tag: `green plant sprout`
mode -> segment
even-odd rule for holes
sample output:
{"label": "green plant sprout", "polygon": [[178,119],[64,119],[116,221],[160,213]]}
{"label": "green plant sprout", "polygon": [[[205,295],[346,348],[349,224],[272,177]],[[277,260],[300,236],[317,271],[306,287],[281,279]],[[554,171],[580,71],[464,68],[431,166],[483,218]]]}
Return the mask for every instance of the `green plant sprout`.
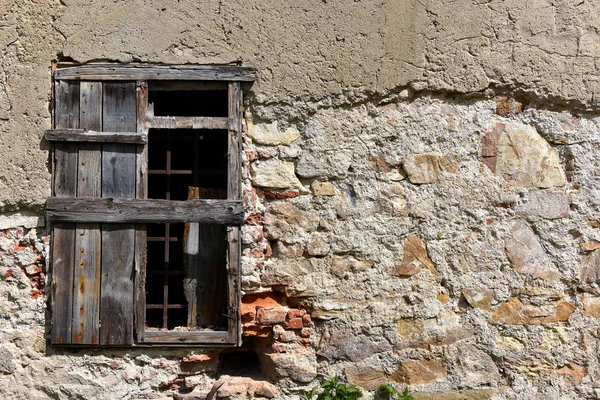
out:
{"label": "green plant sprout", "polygon": [[[316,400],[355,400],[362,397],[362,392],[356,387],[342,382],[338,376],[334,376],[333,378],[325,381],[320,385],[322,392],[317,395]],[[315,386],[310,392],[304,391],[301,396],[301,400],[313,400],[320,386]]]}
{"label": "green plant sprout", "polygon": [[407,387],[405,387],[404,391],[401,393],[393,386],[389,384],[379,386],[378,391],[379,395],[385,400],[414,400],[414,397],[410,393]]}

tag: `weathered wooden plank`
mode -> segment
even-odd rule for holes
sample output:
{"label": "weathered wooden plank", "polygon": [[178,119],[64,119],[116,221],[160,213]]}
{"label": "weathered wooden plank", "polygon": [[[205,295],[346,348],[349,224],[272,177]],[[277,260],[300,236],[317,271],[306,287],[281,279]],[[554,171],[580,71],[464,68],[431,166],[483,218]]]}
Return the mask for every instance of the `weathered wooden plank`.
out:
{"label": "weathered wooden plank", "polygon": [[205,65],[201,66],[183,65],[164,66],[132,65],[90,64],[78,66],[59,68],[53,73],[56,80],[75,80],[79,79],[90,80],[130,80],[134,81],[149,80],[183,80],[232,81],[245,81],[250,82],[256,80],[256,70],[252,68],[230,65]]}
{"label": "weathered wooden plank", "polygon": [[133,341],[133,317],[134,309],[133,305],[134,265],[134,229],[129,225],[103,225],[102,226],[102,246],[101,311],[100,345],[130,345]]}
{"label": "weathered wooden plank", "polygon": [[[74,292],[73,299],[72,344],[99,344],[100,293],[101,251],[101,233],[99,224],[77,224],[75,236]],[[101,197],[101,144],[89,143],[81,143],[79,147],[77,178],[77,197]],[[85,81],[80,83],[80,127],[86,129],[102,130],[102,83]]]}
{"label": "weathered wooden plank", "polygon": [[194,81],[150,81],[148,84],[149,91],[192,91],[227,90],[228,86],[227,82]]}
{"label": "weathered wooden plank", "polygon": [[[228,108],[230,124],[228,134],[228,142],[229,146],[227,192],[227,199],[236,200],[241,198],[241,165],[240,161],[241,141],[243,96],[240,83],[232,82],[229,86],[228,96],[229,102]],[[241,294],[240,266],[241,262],[240,230],[239,226],[228,226],[227,233],[228,250],[227,255],[227,276],[228,282],[227,286],[229,323],[228,330],[231,336],[230,340],[240,345],[242,341],[240,325],[239,305]]]}
{"label": "weathered wooden plank", "polygon": [[153,116],[147,120],[146,124],[148,128],[167,129],[227,129],[229,125],[229,121],[227,117],[189,117],[157,116]]}
{"label": "weathered wooden plank", "polygon": [[80,89],[79,82],[65,81],[57,81],[55,84],[55,125],[56,129],[79,128],[79,107]]}
{"label": "weathered wooden plank", "polygon": [[[194,222],[189,222],[184,225],[183,246],[183,260],[184,274],[183,285],[184,295],[186,299],[188,308],[187,328],[195,328],[197,325],[197,318],[198,308],[197,293],[199,282],[199,262],[198,258],[199,244],[199,224]],[[195,200],[199,199],[199,187],[189,187],[188,194],[188,200]]]}
{"label": "weathered wooden plank", "polygon": [[[227,295],[227,275],[226,262],[228,245],[227,241],[226,226],[221,224],[210,224],[200,223],[197,228],[197,246],[195,250],[195,255],[198,266],[196,274],[197,282],[196,297],[198,303],[196,321],[198,327],[219,326],[227,326],[227,322],[222,315],[227,313],[228,300]],[[199,199],[211,199],[222,198],[221,190],[199,188]]]}
{"label": "weathered wooden plank", "polygon": [[[51,273],[52,317],[51,344],[66,344],[71,343],[72,333],[73,276],[75,241],[75,224],[56,224],[53,229],[52,242],[52,266]],[[54,148],[53,167],[54,172],[53,187],[53,194],[58,197],[72,197],[76,196],[77,176],[77,144],[56,144]],[[78,128],[79,120],[79,84],[70,82],[56,82],[55,89],[55,126],[59,128]]]}
{"label": "weathered wooden plank", "polygon": [[155,331],[146,329],[144,342],[151,343],[151,342],[160,343],[170,343],[174,344],[181,343],[223,344],[236,344],[230,340],[230,334],[226,331],[212,331],[208,330],[204,331]]}
{"label": "weathered wooden plank", "polygon": [[244,211],[240,200],[199,200],[181,201],[149,199],[104,198],[100,199],[90,198],[82,198],[66,199],[51,197],[47,199],[46,214],[49,221],[58,222],[139,223],[165,223],[198,222],[216,224],[239,224],[243,222]]}
{"label": "weathered wooden plank", "polygon": [[74,130],[75,129],[59,130],[45,130],[45,139],[54,142],[81,142],[104,143],[147,144],[147,134],[142,134],[135,132],[100,132],[91,130],[87,131],[82,129]]}
{"label": "weathered wooden plank", "polygon": [[[102,224],[101,318],[100,341],[101,345],[130,345],[133,341],[134,301],[134,266],[135,230],[133,225],[114,225]],[[123,198],[134,198],[136,193],[136,157],[135,146],[126,144],[103,144],[102,159],[102,198],[118,197]],[[136,131],[136,91],[134,82],[120,82],[116,83],[103,83],[103,127],[104,131],[127,132]]]}
{"label": "weathered wooden plank", "polygon": [[[146,298],[145,294],[146,276],[146,248],[147,236],[146,225],[136,224],[135,243],[135,308],[136,312],[135,317],[135,329],[138,342],[144,342],[145,320],[145,310]],[[147,199],[147,155],[148,150],[147,146],[138,146],[137,152],[136,169],[136,198],[141,199]],[[148,102],[148,83],[141,81],[136,83],[137,103],[137,133],[147,137],[148,133],[144,123],[145,121]]]}

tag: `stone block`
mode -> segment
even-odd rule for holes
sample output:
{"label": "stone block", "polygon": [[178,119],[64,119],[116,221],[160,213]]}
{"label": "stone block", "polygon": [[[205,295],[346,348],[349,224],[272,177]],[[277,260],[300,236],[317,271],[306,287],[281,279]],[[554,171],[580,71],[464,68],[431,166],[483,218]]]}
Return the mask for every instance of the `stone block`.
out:
{"label": "stone block", "polygon": [[472,389],[457,391],[422,392],[416,392],[412,394],[415,400],[489,400],[506,390],[505,386],[500,388]]}
{"label": "stone block", "polygon": [[583,310],[584,308],[583,315],[589,317],[600,318],[600,297],[596,297],[582,296],[581,301],[583,304]]}
{"label": "stone block", "polygon": [[259,356],[263,362],[261,364],[263,371],[270,379],[277,380],[284,378],[289,378],[295,381],[303,383],[311,382],[317,375],[317,361],[316,356],[312,348],[296,344],[297,345],[290,345],[289,351],[285,353],[276,353],[260,352]]}
{"label": "stone block", "polygon": [[468,303],[473,307],[478,308],[485,310],[490,310],[492,306],[493,291],[491,290],[470,289],[466,288],[461,291],[463,296]]}
{"label": "stone block", "polygon": [[352,272],[356,272],[365,271],[373,267],[373,262],[366,260],[359,260],[354,257],[349,255],[345,256],[340,256],[336,255],[332,257],[331,268],[331,272],[335,275],[341,278],[347,273]]}
{"label": "stone block", "polygon": [[306,248],[309,255],[316,256],[323,256],[329,253],[331,249],[328,238],[324,235],[316,233],[312,235],[310,240]]}
{"label": "stone block", "polygon": [[431,348],[431,346],[450,345],[468,337],[472,336],[471,331],[463,326],[460,322],[459,316],[453,312],[450,311],[442,313],[435,318],[427,319],[420,319],[406,318],[402,319],[397,323],[396,328],[400,341],[396,348],[402,349],[407,348]]}
{"label": "stone block", "polygon": [[492,323],[497,324],[517,325],[540,324],[566,321],[574,311],[576,306],[568,301],[562,300],[549,302],[547,305],[537,306],[527,303],[522,303],[517,297],[512,297],[499,308],[496,311],[492,316]]}
{"label": "stone block", "polygon": [[432,154],[419,154],[415,155],[410,155],[405,158],[403,166],[410,182],[414,184],[427,184],[436,182],[439,178],[440,173],[439,156]]}
{"label": "stone block", "polygon": [[314,182],[310,185],[313,191],[314,196],[335,196],[335,186],[330,182]]}
{"label": "stone block", "polygon": [[509,260],[513,268],[520,274],[529,276],[535,279],[540,279],[550,281],[557,281],[560,275],[558,270],[552,263],[531,227],[525,221],[517,221],[511,228],[510,232],[511,236],[505,243],[505,249]]}
{"label": "stone block", "polygon": [[582,283],[596,283],[600,282],[600,250],[596,250],[586,255],[582,258],[581,264],[581,268],[580,279]]}
{"label": "stone block", "polygon": [[298,130],[293,126],[288,127],[284,130],[279,129],[277,120],[270,124],[249,124],[248,129],[248,135],[252,138],[254,142],[258,144],[275,146],[278,145],[288,145],[299,139],[301,136]]}
{"label": "stone block", "polygon": [[433,275],[437,276],[441,275],[435,268],[429,256],[424,242],[417,235],[410,235],[404,243],[404,252],[402,262],[398,265],[396,267],[393,274],[399,276],[412,276],[418,274],[422,268],[428,269]]}
{"label": "stone block", "polygon": [[570,363],[560,368],[555,372],[560,376],[569,383],[578,385],[582,379],[588,375],[588,366],[581,365],[574,363]]}
{"label": "stone block", "polygon": [[388,380],[382,368],[378,367],[372,367],[368,366],[360,367],[352,365],[345,368],[344,372],[348,383],[368,390],[375,390],[380,386],[388,383]]}
{"label": "stone block", "polygon": [[402,360],[397,370],[391,375],[391,379],[398,382],[413,385],[423,384],[443,380],[447,375],[447,371],[440,358],[436,358],[429,360]]}
{"label": "stone block", "polygon": [[303,187],[295,173],[295,167],[293,162],[283,161],[276,159],[271,159],[263,161],[257,161],[252,164],[252,181],[255,186],[267,188],[274,188],[283,189],[294,188],[298,189]]}
{"label": "stone block", "polygon": [[348,360],[354,362],[359,362],[372,355],[390,350],[392,347],[386,339],[382,338],[372,338],[361,335],[357,335],[354,331],[348,330],[338,330],[331,333],[326,341],[318,352],[319,355],[324,357],[329,360]]}
{"label": "stone block", "polygon": [[313,232],[317,230],[319,223],[319,217],[315,212],[305,211],[290,203],[277,203],[269,206],[264,217],[264,232],[265,236],[268,240],[287,239],[292,242],[298,231],[301,230],[308,232]]}
{"label": "stone block", "polygon": [[516,123],[494,123],[482,140],[482,161],[494,174],[502,178],[509,184],[513,186],[545,188],[562,187],[566,184],[566,176],[558,155],[550,145],[537,132],[533,126]]}

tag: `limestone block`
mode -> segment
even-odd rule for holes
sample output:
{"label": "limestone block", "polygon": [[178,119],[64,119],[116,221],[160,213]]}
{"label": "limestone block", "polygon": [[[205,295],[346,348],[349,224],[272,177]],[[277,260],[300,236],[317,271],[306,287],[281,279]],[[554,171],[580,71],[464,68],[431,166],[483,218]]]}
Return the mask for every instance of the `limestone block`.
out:
{"label": "limestone block", "polygon": [[292,345],[287,353],[263,353],[258,355],[263,361],[262,366],[267,377],[276,380],[283,378],[289,378],[295,381],[305,383],[311,382],[317,376],[317,364],[316,355],[313,349],[298,345]]}
{"label": "limestone block", "polygon": [[354,362],[359,362],[376,354],[391,350],[392,347],[386,339],[380,338],[367,337],[363,335],[358,335],[353,330],[345,329],[332,331],[327,339],[318,352],[319,355],[329,360],[348,360]]}
{"label": "limestone block", "polygon": [[432,346],[447,345],[455,343],[472,335],[469,329],[465,328],[460,322],[459,317],[456,313],[450,311],[442,313],[435,318],[422,320],[419,319],[407,318],[402,319],[397,323],[396,328],[400,341],[398,348],[428,348]]}
{"label": "limestone block", "polygon": [[478,389],[472,389],[461,391],[426,392],[416,392],[412,394],[415,400],[489,400],[495,395],[499,394],[507,389],[505,386],[500,388]]}
{"label": "limestone block", "polygon": [[431,154],[419,154],[417,155],[410,155],[405,158],[403,166],[408,176],[409,182],[416,184],[426,184],[436,182],[439,178],[440,173],[439,156]]}
{"label": "limestone block", "polygon": [[578,384],[582,379],[588,375],[588,366],[580,365],[576,363],[570,363],[562,367],[557,370],[557,374],[561,376],[566,380],[572,382],[570,383]]}
{"label": "limestone block", "polygon": [[254,185],[259,187],[284,189],[289,188],[302,188],[302,185],[295,174],[295,170],[294,163],[286,161],[282,161],[277,159],[271,159],[263,161],[258,161],[252,164],[252,181]]}
{"label": "limestone block", "polygon": [[309,232],[313,232],[317,230],[319,223],[318,215],[314,212],[306,211],[302,210],[290,203],[277,203],[270,206],[265,213],[264,220],[264,234],[267,239],[272,240],[285,240],[292,243],[296,240],[296,236],[299,230]]}
{"label": "limestone block", "polygon": [[541,279],[551,281],[556,281],[559,277],[559,272],[552,262],[539,242],[538,238],[528,224],[523,221],[518,221],[511,227],[511,237],[505,241],[505,248],[507,256],[512,266],[518,273],[529,276],[536,279]]}
{"label": "limestone block", "polygon": [[447,375],[447,371],[440,358],[435,358],[430,360],[407,360],[401,361],[399,368],[392,374],[391,378],[398,382],[412,385],[423,384],[443,380]]}
{"label": "limestone block", "polygon": [[557,154],[547,142],[536,131],[534,127],[527,125],[515,123],[495,123],[482,140],[482,162],[496,175],[502,177],[512,186],[547,188],[566,186],[566,176]]}
{"label": "limestone block", "polygon": [[490,310],[492,306],[492,302],[493,290],[488,290],[470,289],[466,288],[462,290],[462,294],[467,302],[473,307],[478,308],[485,310]]}
{"label": "limestone block", "polygon": [[343,277],[346,273],[353,272],[358,272],[367,270],[373,267],[373,262],[367,260],[363,260],[357,259],[351,255],[343,256],[335,255],[332,259],[331,268],[331,272],[335,275],[339,277]]}
{"label": "limestone block", "polygon": [[349,384],[369,390],[375,390],[380,386],[388,383],[388,380],[382,368],[378,367],[374,367],[366,366],[360,367],[353,365],[345,368],[344,371]]}
{"label": "limestone block", "polygon": [[600,250],[596,250],[584,256],[581,263],[581,268],[580,281],[587,283],[596,283],[600,281]]}
{"label": "limestone block", "polygon": [[417,235],[410,235],[404,243],[404,253],[402,262],[396,268],[393,275],[402,276],[412,276],[417,274],[423,268],[428,269],[433,275],[438,276],[441,274],[437,271],[428,255],[426,247],[422,240]]}
{"label": "limestone block", "polygon": [[565,300],[554,301],[542,306],[537,306],[527,303],[522,303],[517,297],[512,297],[499,308],[496,311],[492,316],[492,323],[497,324],[517,325],[538,324],[566,321],[574,311],[577,306]]}
{"label": "limestone block", "polygon": [[461,346],[456,358],[456,365],[453,372],[460,376],[461,385],[467,387],[479,384],[491,384],[499,381],[501,377],[496,365],[489,354],[474,345],[470,344],[465,346]]}
{"label": "limestone block", "polygon": [[527,195],[526,202],[518,207],[516,210],[518,214],[529,216],[537,216],[546,219],[552,219],[567,218],[570,210],[570,198],[568,194],[561,192],[551,192],[544,190],[535,190],[537,191],[532,191]]}
{"label": "limestone block", "polygon": [[330,182],[312,182],[311,187],[315,196],[335,196],[335,189],[334,185]]}
{"label": "limestone block", "polygon": [[329,253],[331,247],[327,238],[323,235],[317,234],[313,234],[307,246],[307,251],[309,255],[316,256],[323,256]]}
{"label": "limestone block", "polygon": [[256,143],[264,145],[288,145],[299,139],[301,136],[298,130],[293,126],[291,126],[282,131],[278,127],[277,121],[270,124],[259,124],[257,125],[249,124],[248,129],[248,134]]}
{"label": "limestone block", "polygon": [[583,304],[584,310],[583,315],[589,317],[600,318],[600,298],[596,297],[582,296],[581,300]]}

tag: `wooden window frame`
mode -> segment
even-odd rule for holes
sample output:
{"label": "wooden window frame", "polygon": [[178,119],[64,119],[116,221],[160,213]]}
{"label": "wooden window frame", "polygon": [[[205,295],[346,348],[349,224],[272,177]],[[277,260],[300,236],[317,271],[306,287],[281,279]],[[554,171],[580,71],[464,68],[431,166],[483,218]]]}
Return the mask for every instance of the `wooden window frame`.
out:
{"label": "wooden window frame", "polygon": [[[243,103],[242,82],[252,82],[255,78],[255,70],[240,66],[168,66],[91,64],[54,69],[53,86],[64,81],[98,81],[102,82],[123,81],[136,82],[136,132],[98,132],[79,129],[55,129],[55,114],[52,120],[52,129],[45,132],[45,139],[53,143],[53,151],[59,146],[67,146],[71,143],[115,143],[136,144],[143,149],[136,154],[136,177],[135,198],[105,198],[57,197],[53,177],[53,197],[48,198],[46,210],[47,219],[51,224],[68,223],[135,224],[134,277],[134,323],[135,338],[130,345],[137,346],[177,346],[182,345],[205,346],[235,346],[241,344],[241,321],[239,313],[240,293],[240,260],[241,256],[240,227],[243,221],[244,211],[241,202],[241,168],[240,161]],[[162,222],[196,222],[226,224],[227,228],[228,331],[163,331],[145,330],[146,233],[145,223],[157,223]],[[228,129],[228,161],[227,200],[198,200],[178,201],[147,199],[148,161],[147,136],[151,128],[172,129]],[[153,106],[148,103],[149,84],[168,85],[172,82],[178,87],[193,86],[206,81],[220,81],[227,85],[228,95],[228,117],[170,117],[154,116]],[[62,317],[58,311],[53,309],[52,318],[53,326]],[[53,176],[59,172],[53,164]],[[60,340],[53,340],[53,344],[60,344]],[[61,239],[53,237],[54,242]]]}

